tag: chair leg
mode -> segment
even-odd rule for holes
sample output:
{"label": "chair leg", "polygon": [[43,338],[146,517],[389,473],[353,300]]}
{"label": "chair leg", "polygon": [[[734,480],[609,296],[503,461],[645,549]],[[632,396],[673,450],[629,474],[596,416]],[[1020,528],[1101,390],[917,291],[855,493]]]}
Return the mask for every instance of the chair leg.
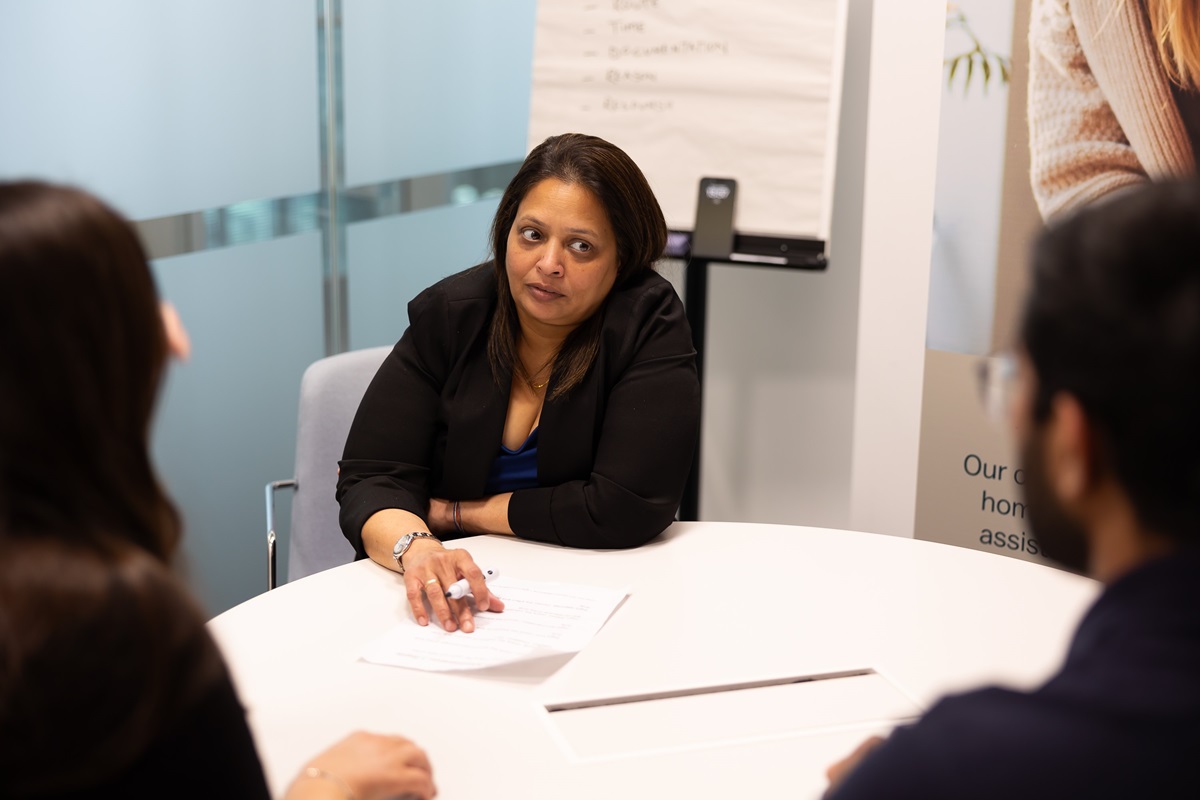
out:
{"label": "chair leg", "polygon": [[275,530],[275,510],[274,503],[276,490],[287,488],[295,488],[297,481],[292,479],[269,482],[265,487],[266,520],[267,528],[267,566],[268,592],[277,586],[277,538]]}

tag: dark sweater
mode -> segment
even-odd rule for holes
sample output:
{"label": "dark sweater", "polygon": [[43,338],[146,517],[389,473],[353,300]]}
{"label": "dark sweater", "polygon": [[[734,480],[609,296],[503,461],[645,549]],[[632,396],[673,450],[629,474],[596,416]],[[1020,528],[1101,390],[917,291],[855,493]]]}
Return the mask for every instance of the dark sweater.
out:
{"label": "dark sweater", "polygon": [[944,699],[914,725],[897,731],[859,766],[830,798],[850,800],[861,798],[1068,798],[1200,798],[1200,773],[1195,760],[1200,750],[1200,548],[1193,548],[1139,567],[1110,585],[1081,622],[1061,671],[1035,692],[1023,693],[993,688]]}

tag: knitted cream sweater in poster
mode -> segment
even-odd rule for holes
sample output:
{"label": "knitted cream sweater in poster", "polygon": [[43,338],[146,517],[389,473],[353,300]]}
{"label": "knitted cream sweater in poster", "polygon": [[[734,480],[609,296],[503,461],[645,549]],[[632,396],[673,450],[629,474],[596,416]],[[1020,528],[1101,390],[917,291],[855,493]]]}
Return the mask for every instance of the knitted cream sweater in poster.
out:
{"label": "knitted cream sweater in poster", "polygon": [[1030,57],[1028,107],[1033,192],[1044,219],[1095,200],[1111,192],[1152,179],[1191,174],[1196,169],[1192,148],[1158,55],[1148,18],[1139,0],[1034,0],[1030,23]]}

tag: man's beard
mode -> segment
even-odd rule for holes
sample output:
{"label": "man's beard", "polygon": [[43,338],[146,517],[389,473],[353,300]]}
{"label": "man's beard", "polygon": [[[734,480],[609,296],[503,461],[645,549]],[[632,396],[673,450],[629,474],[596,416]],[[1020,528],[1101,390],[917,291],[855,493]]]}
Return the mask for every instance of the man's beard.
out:
{"label": "man's beard", "polygon": [[1089,556],[1087,539],[1084,529],[1074,520],[1069,517],[1055,497],[1046,477],[1044,435],[1040,433],[1031,433],[1021,447],[1021,456],[1024,475],[1023,486],[1028,517],[1031,530],[1046,557],[1068,570],[1086,574]]}

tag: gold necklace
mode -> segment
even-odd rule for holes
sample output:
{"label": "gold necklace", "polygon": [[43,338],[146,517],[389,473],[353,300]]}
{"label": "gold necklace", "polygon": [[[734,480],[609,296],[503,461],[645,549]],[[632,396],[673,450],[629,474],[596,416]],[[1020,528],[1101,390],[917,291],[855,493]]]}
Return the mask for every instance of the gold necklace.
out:
{"label": "gold necklace", "polygon": [[[552,368],[557,353],[553,353],[549,359],[541,364],[537,370],[529,371],[526,367],[523,359],[521,359],[521,367],[520,371],[527,385],[535,392],[542,390],[547,386],[552,375],[553,370]],[[546,375],[546,380],[540,383],[534,383],[534,377],[547,370],[551,373]]]}
{"label": "gold necklace", "polygon": [[547,386],[552,374],[547,376],[546,380],[540,383],[534,383],[533,376],[541,373],[552,365],[553,359],[550,361],[546,362],[537,370],[531,374],[525,371],[525,379],[528,386],[535,391],[539,391],[543,389]]}

